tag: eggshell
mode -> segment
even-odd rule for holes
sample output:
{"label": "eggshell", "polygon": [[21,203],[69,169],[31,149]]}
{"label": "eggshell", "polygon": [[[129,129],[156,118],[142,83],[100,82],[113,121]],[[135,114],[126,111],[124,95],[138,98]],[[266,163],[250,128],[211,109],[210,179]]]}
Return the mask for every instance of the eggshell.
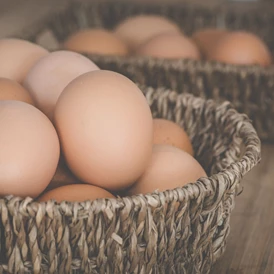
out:
{"label": "eggshell", "polygon": [[112,194],[105,190],[101,188],[95,186],[83,184],[79,184],[75,185],[68,185],[59,187],[47,192],[40,197],[39,197],[38,201],[43,202],[49,201],[50,200],[54,200],[59,203],[63,201],[74,202],[81,202],[103,198],[115,198]]}
{"label": "eggshell", "polygon": [[30,104],[18,101],[0,101],[0,126],[1,130],[0,139],[0,196],[9,195],[11,194],[23,197],[29,196],[34,197],[38,196],[47,186],[51,180],[55,172],[58,162],[60,150],[58,136],[53,126],[44,114]]}
{"label": "eggshell", "polygon": [[214,47],[217,43],[224,35],[228,33],[228,31],[224,29],[210,28],[206,28],[195,32],[191,37],[198,47],[203,57],[207,58],[207,57],[209,53]]}
{"label": "eggshell", "polygon": [[70,36],[64,44],[64,47],[69,50],[85,53],[90,53],[106,55],[128,55],[128,47],[123,41],[110,31],[102,29],[85,29],[87,30],[82,30]]}
{"label": "eggshell", "polygon": [[156,144],[171,145],[181,149],[193,156],[193,150],[191,142],[186,132],[180,126],[173,122],[165,119],[154,119],[153,121],[154,137],[153,143]]}
{"label": "eggshell", "polygon": [[143,43],[147,40],[156,35],[167,32],[174,33],[181,33],[180,28],[175,23],[168,19],[164,17],[157,15],[139,15],[130,17],[123,21],[115,27],[114,33],[124,41],[125,41],[132,51],[133,51]]}
{"label": "eggshell", "polygon": [[60,138],[63,151],[66,160],[72,172],[84,182],[96,185],[111,190],[117,190],[127,187],[135,181],[142,174],[150,160],[152,151],[153,133],[153,126],[152,115],[148,104],[142,92],[134,83],[124,76],[114,72],[101,70],[90,72],[80,76],[71,82],[64,90],[57,103],[55,111],[55,124]]}
{"label": "eggshell", "polygon": [[33,99],[31,97],[28,91],[24,88],[18,83],[12,80],[5,78],[1,78],[0,76],[0,100],[12,100],[21,101],[29,104],[34,105]]}
{"label": "eggshell", "polygon": [[97,70],[99,69],[91,60],[78,53],[67,51],[57,51],[49,54],[37,62],[29,72],[24,81],[23,84],[32,96],[35,102],[36,106],[52,120],[55,105],[60,95],[67,84],[80,75],[90,71]]}
{"label": "eggshell", "polygon": [[172,59],[179,58],[196,59],[200,59],[200,54],[198,49],[196,45],[188,38],[180,34],[168,33],[164,33],[153,37],[142,44],[136,51],[136,55],[142,55],[155,57],[160,58],[167,58]]}
{"label": "eggshell", "polygon": [[162,191],[179,187],[186,185],[187,183],[194,182],[201,177],[206,177],[206,173],[199,163],[189,154],[184,151],[172,146],[166,145],[154,145],[152,159],[145,172],[132,187],[128,190],[128,194],[132,195],[139,194],[145,194],[154,192],[155,190]]}
{"label": "eggshell", "polygon": [[271,54],[265,43],[258,37],[254,34],[242,31],[236,31],[225,35],[219,40],[215,47],[211,50],[207,59],[227,63],[241,65],[248,65],[255,64],[263,66],[269,66],[271,63]]}
{"label": "eggshell", "polygon": [[42,57],[48,54],[48,51],[40,46],[24,40],[18,39],[7,38],[5,39],[0,39],[0,77],[8,78],[14,80],[18,82],[22,82],[28,72],[35,63]]}

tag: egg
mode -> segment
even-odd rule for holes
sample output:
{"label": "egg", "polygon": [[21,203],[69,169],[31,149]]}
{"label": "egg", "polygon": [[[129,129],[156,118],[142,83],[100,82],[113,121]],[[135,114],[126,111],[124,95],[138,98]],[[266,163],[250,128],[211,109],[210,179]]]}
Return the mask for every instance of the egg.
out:
{"label": "egg", "polygon": [[43,194],[38,200],[40,202],[45,202],[51,200],[53,200],[59,203],[63,201],[74,202],[81,202],[103,198],[115,198],[112,194],[105,190],[101,188],[95,186],[83,184],[78,184],[76,185],[68,185],[59,187],[49,191]]}
{"label": "egg", "polygon": [[188,153],[173,146],[167,145],[154,145],[153,150],[152,159],[145,172],[137,181],[128,191],[129,196],[130,195],[151,193],[157,190],[159,191],[163,191],[176,188],[178,187],[182,187],[188,183],[194,182],[202,177],[206,177],[206,173],[199,163]]}
{"label": "egg", "polygon": [[228,30],[223,29],[211,28],[207,28],[196,31],[191,37],[194,42],[195,42],[204,58],[205,57],[206,59],[208,55],[211,50],[216,44],[224,35],[228,33]]}
{"label": "egg", "polygon": [[101,70],[86,73],[73,80],[64,90],[59,99],[56,106],[54,118],[55,124],[61,141],[62,149],[67,163],[72,172],[82,181],[88,183],[111,190],[116,190],[125,188],[131,185],[144,171],[151,157],[153,137],[153,126],[152,115],[148,104],[142,92],[131,80],[120,74],[110,71]]}
{"label": "egg", "polygon": [[154,119],[153,122],[154,136],[153,143],[156,144],[171,145],[181,149],[185,151],[191,155],[193,155],[193,150],[191,142],[187,134],[182,127],[171,121],[164,119]]}
{"label": "egg", "polygon": [[81,54],[69,51],[57,51],[49,54],[38,61],[29,72],[24,80],[23,85],[30,93],[35,102],[36,106],[52,121],[55,105],[60,95],[67,84],[80,75],[90,71],[96,70],[100,69],[92,61],[82,55]]}
{"label": "egg", "polygon": [[0,77],[8,78],[21,83],[24,78],[33,65],[42,57],[48,54],[47,50],[35,44],[24,40],[18,39],[9,38],[0,39],[0,63],[2,64],[0,67]]}
{"label": "egg", "polygon": [[264,42],[258,37],[254,34],[242,31],[236,31],[227,34],[222,37],[218,42],[214,48],[210,51],[208,58],[209,60],[213,60],[225,63],[240,65],[250,65],[255,64],[263,66],[269,66],[271,63],[271,54],[268,48]]}
{"label": "egg", "polygon": [[107,30],[101,29],[85,29],[87,30],[82,30],[72,35],[65,41],[64,46],[67,49],[73,51],[85,53],[89,53],[107,55],[128,55],[128,47],[121,39],[111,32]]}
{"label": "egg", "polygon": [[36,108],[29,104],[18,101],[10,101],[0,101],[0,126],[1,130],[0,139],[0,196],[10,195],[14,195],[22,197],[36,197],[41,194],[50,182],[56,170],[59,158],[60,150],[58,137],[54,127],[45,115]]}
{"label": "egg", "polygon": [[28,91],[24,88],[18,83],[12,80],[5,78],[1,78],[0,76],[0,100],[12,100],[21,101],[29,104],[34,105],[33,99],[31,97]]}
{"label": "egg", "polygon": [[136,51],[136,55],[153,56],[151,57],[174,59],[179,58],[196,59],[200,59],[200,54],[198,49],[196,45],[188,38],[184,36],[179,34],[169,33],[164,33],[153,37],[142,44]]}
{"label": "egg", "polygon": [[143,43],[147,40],[156,35],[167,32],[172,33],[181,33],[180,28],[175,23],[168,19],[162,16],[156,15],[136,15],[138,16],[129,17],[118,24],[114,29],[114,33],[124,41],[125,41],[129,48],[133,51]]}

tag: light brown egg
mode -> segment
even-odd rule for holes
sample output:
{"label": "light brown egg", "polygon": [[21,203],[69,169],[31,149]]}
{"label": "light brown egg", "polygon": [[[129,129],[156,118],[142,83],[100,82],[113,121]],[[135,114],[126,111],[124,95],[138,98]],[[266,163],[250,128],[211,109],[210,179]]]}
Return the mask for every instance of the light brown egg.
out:
{"label": "light brown egg", "polygon": [[123,41],[110,31],[102,29],[88,29],[86,30],[82,30],[70,36],[64,43],[64,47],[69,50],[84,53],[90,53],[106,55],[128,55],[128,47]]}
{"label": "light brown egg", "polygon": [[22,82],[28,72],[35,63],[42,57],[48,54],[48,51],[40,46],[24,40],[18,39],[7,38],[5,39],[0,39],[0,64],[2,64],[0,67],[0,77],[8,78],[18,82]]}
{"label": "light brown egg", "polygon": [[87,73],[78,77],[74,80],[65,88],[56,105],[54,121],[60,138],[64,155],[69,167],[72,171],[81,181],[111,190],[116,190],[128,187],[143,173],[151,158],[153,137],[153,126],[152,115],[146,99],[141,91],[131,80],[120,74],[110,71],[99,70]]}
{"label": "light brown egg", "polygon": [[205,177],[206,173],[199,163],[189,154],[182,150],[173,146],[165,145],[154,145],[152,159],[145,172],[137,181],[128,191],[128,195],[143,194],[151,193],[156,190],[161,191],[172,189],[186,185],[187,183],[194,182],[201,177]]}
{"label": "light brown egg", "polygon": [[263,66],[269,66],[271,63],[271,54],[265,43],[258,37],[251,33],[246,32],[242,31],[234,31],[236,32],[231,32],[223,36],[218,42],[215,47],[211,50],[207,59],[227,63],[241,65],[248,65],[255,64]]}
{"label": "light brown egg", "polygon": [[141,46],[136,49],[136,55],[153,56],[151,57],[174,59],[179,58],[196,59],[196,60],[200,58],[200,54],[198,49],[196,45],[188,38],[180,34],[168,33],[164,33],[153,37],[145,42]]}
{"label": "light brown egg", "polygon": [[50,200],[54,200],[59,203],[63,201],[74,202],[81,202],[103,198],[115,198],[112,194],[105,190],[101,188],[95,186],[84,184],[77,184],[75,185],[68,185],[59,187],[49,191],[43,194],[38,200],[40,202],[45,202]]}
{"label": "light brown egg", "polygon": [[164,119],[154,119],[153,121],[154,137],[153,143],[156,144],[171,145],[181,149],[193,156],[193,150],[191,142],[187,134],[182,127],[171,121]]}
{"label": "light brown egg", "polygon": [[182,32],[179,27],[175,23],[168,19],[162,16],[156,15],[139,15],[130,17],[123,21],[115,27],[114,33],[124,41],[125,41],[131,50],[133,51],[143,43],[147,40],[156,35],[167,32],[172,33],[176,33],[178,34]]}
{"label": "light brown egg", "polygon": [[31,97],[28,91],[22,86],[18,83],[12,80],[5,78],[1,78],[0,76],[0,100],[12,100],[21,101],[29,104],[34,105],[33,99]]}
{"label": "light brown egg", "polygon": [[228,31],[224,29],[210,28],[205,28],[207,29],[202,29],[194,33],[191,38],[195,42],[199,49],[202,55],[206,58],[207,58],[208,54],[214,47],[217,43],[224,35],[228,33]]}
{"label": "light brown egg", "polygon": [[93,62],[79,53],[68,51],[57,51],[49,54],[38,61],[32,68],[27,75],[23,83],[23,84],[32,96],[37,107],[52,121],[55,105],[64,88],[74,79],[80,75],[90,71],[97,70],[99,69]]}
{"label": "light brown egg", "polygon": [[50,182],[56,170],[59,158],[60,150],[58,137],[54,127],[45,115],[36,108],[29,104],[18,101],[0,101],[0,126],[1,130],[0,139],[0,196],[11,195],[36,197],[41,194]]}

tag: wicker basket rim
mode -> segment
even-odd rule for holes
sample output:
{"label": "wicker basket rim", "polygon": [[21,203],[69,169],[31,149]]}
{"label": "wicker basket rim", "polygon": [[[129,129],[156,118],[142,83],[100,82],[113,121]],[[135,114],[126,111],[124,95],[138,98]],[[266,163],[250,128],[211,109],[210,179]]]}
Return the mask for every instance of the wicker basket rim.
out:
{"label": "wicker basket rim", "polygon": [[[140,67],[144,66],[144,65],[149,63],[150,67],[153,69],[153,67],[162,67],[166,69],[173,69],[177,71],[187,70],[191,71],[192,70],[206,71],[219,72],[232,73],[250,75],[255,74],[269,77],[274,75],[274,64],[269,67],[262,67],[259,65],[236,65],[223,63],[215,61],[202,60],[184,59],[178,59],[174,60],[170,59],[164,59],[145,56],[131,56],[127,57],[114,55],[105,55],[103,58],[106,63],[118,63],[122,65],[128,66],[132,64],[138,65]],[[96,61],[102,58],[102,55],[97,54],[93,54],[81,53],[88,57],[96,63]]]}

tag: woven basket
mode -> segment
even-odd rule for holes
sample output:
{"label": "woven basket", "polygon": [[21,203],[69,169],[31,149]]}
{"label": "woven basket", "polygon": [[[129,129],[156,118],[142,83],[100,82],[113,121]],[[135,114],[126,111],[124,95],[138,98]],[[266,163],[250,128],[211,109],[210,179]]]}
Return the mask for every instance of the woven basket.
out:
{"label": "woven basket", "polygon": [[[238,111],[246,113],[254,123],[256,129],[261,139],[268,141],[274,141],[274,66],[267,68],[256,66],[243,66],[227,65],[215,62],[184,60],[172,61],[141,57],[126,57],[89,55],[89,57],[97,63],[100,68],[113,70],[122,73],[136,82],[154,87],[164,86],[170,88],[217,100],[229,100]],[[274,8],[268,8],[261,5],[252,9],[247,14],[247,6],[243,4],[242,9],[235,9],[234,5],[216,5],[211,8],[180,3],[174,4],[155,4],[151,5],[129,1],[125,2],[121,1],[82,1],[78,0],[56,10],[26,31],[21,32],[19,36],[47,46],[56,49],[56,42],[58,48],[69,35],[81,28],[101,26],[108,28],[112,28],[119,22],[128,16],[142,13],[151,14],[161,14],[173,20],[183,29],[184,33],[189,34],[198,29],[205,27],[225,26],[230,29],[244,29],[254,32],[266,41],[272,51],[274,51],[274,37],[273,33],[274,17]],[[249,2],[248,7],[253,6]]]}
{"label": "woven basket", "polygon": [[29,198],[7,197],[0,200],[0,273],[91,273],[102,274],[143,273],[176,274],[180,273],[193,274],[199,273],[204,274],[209,273],[212,265],[225,250],[231,212],[234,207],[235,198],[241,189],[240,182],[243,176],[257,164],[260,159],[260,140],[246,115],[239,114],[228,102],[217,104],[211,100],[207,101],[189,94],[181,94],[161,88],[157,89],[142,87],[151,108],[154,117],[161,117],[173,120],[185,128],[192,141],[196,157],[210,176],[180,188],[163,192],[156,192],[150,195],[141,195],[107,200],[102,199],[92,202],[55,204],[52,200],[46,203],[38,203]]}

